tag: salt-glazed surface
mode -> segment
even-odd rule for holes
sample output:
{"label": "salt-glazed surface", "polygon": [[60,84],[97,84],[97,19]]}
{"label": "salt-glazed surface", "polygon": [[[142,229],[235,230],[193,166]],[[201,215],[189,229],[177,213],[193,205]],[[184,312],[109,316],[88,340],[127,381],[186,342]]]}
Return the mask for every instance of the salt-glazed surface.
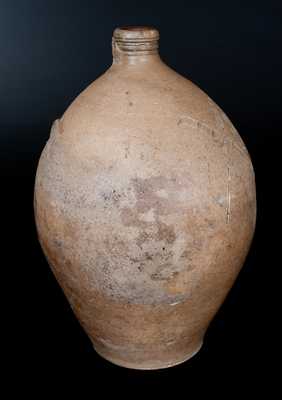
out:
{"label": "salt-glazed surface", "polygon": [[54,273],[80,322],[91,339],[98,353],[118,365],[140,369],[164,368],[185,361],[199,350],[207,327],[230,289],[244,262],[255,229],[256,207],[254,173],[248,153],[238,133],[223,112],[205,93],[164,64],[158,54],[158,32],[152,28],[116,28],[113,37],[113,64],[105,73],[78,96],[60,119],[54,122],[49,139],[41,156],[36,177],[35,194],[35,214],[39,237],[43,250]]}

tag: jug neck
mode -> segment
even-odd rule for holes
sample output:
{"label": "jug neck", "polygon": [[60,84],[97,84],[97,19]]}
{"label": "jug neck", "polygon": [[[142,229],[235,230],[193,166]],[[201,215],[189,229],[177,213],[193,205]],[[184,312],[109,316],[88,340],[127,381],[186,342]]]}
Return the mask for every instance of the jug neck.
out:
{"label": "jug neck", "polygon": [[158,49],[159,32],[155,28],[139,26],[134,26],[130,27],[121,27],[114,30],[112,41],[113,64],[134,64],[155,62],[160,60]]}

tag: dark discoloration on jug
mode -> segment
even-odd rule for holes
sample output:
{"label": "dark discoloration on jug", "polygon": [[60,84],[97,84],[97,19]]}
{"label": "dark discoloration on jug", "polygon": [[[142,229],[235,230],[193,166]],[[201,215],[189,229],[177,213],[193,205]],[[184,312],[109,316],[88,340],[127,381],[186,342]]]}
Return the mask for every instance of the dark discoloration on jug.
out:
{"label": "dark discoloration on jug", "polygon": [[176,239],[176,235],[174,229],[175,228],[171,225],[168,225],[164,223],[160,222],[158,224],[158,230],[157,235],[159,239],[165,241],[169,244],[173,244]]}
{"label": "dark discoloration on jug", "polygon": [[[187,190],[190,188],[191,182],[188,175],[181,175],[175,176],[173,175],[169,177],[159,176],[152,177],[145,179],[135,178],[131,181],[135,191],[137,201],[135,207],[138,213],[143,213],[149,211],[150,209],[154,209],[156,215],[165,215],[175,213],[179,213],[182,205],[179,196],[179,191],[183,189]],[[162,190],[162,194],[160,194]]]}
{"label": "dark discoloration on jug", "polygon": [[[177,177],[168,178],[159,176],[146,179],[134,178],[132,182],[136,200],[132,207],[125,207],[121,209],[121,218],[124,226],[130,226],[139,228],[139,233],[136,239],[136,243],[140,248],[145,242],[153,240],[163,242],[167,244],[172,245],[176,239],[176,233],[173,225],[164,222],[159,218],[169,215],[180,214],[184,203],[179,201],[178,191],[189,185],[187,177],[184,179],[184,183],[179,183]],[[147,233],[145,228],[156,227],[154,233]]]}

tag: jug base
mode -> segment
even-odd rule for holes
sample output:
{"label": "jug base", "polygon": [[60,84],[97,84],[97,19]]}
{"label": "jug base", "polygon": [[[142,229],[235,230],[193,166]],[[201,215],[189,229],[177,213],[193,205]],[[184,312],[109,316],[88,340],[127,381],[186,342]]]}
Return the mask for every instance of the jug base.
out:
{"label": "jug base", "polygon": [[200,350],[204,342],[201,342],[195,349],[184,356],[180,358],[171,360],[166,362],[162,361],[156,361],[140,362],[142,363],[127,361],[111,355],[103,348],[96,345],[98,344],[93,345],[94,349],[101,357],[114,364],[122,367],[130,369],[143,370],[153,370],[169,368],[183,363],[187,361],[197,354]]}

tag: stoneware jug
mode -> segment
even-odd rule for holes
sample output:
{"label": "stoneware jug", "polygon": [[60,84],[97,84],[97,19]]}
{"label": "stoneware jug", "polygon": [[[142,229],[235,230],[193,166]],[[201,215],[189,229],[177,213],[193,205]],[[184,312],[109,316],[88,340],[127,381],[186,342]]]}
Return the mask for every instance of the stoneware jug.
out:
{"label": "stoneware jug", "polygon": [[203,91],[164,64],[158,54],[158,30],[147,27],[125,27],[114,30],[112,45],[114,62],[109,69],[77,97],[60,119],[54,122],[49,139],[39,160],[35,188],[35,216],[40,242],[52,270],[78,319],[90,338],[97,352],[115,364],[135,369],[155,369],[173,366],[190,358],[200,349],[207,327],[222,303],[238,274],[246,257],[255,228],[256,208],[254,173],[249,155],[237,131],[223,112]]}

